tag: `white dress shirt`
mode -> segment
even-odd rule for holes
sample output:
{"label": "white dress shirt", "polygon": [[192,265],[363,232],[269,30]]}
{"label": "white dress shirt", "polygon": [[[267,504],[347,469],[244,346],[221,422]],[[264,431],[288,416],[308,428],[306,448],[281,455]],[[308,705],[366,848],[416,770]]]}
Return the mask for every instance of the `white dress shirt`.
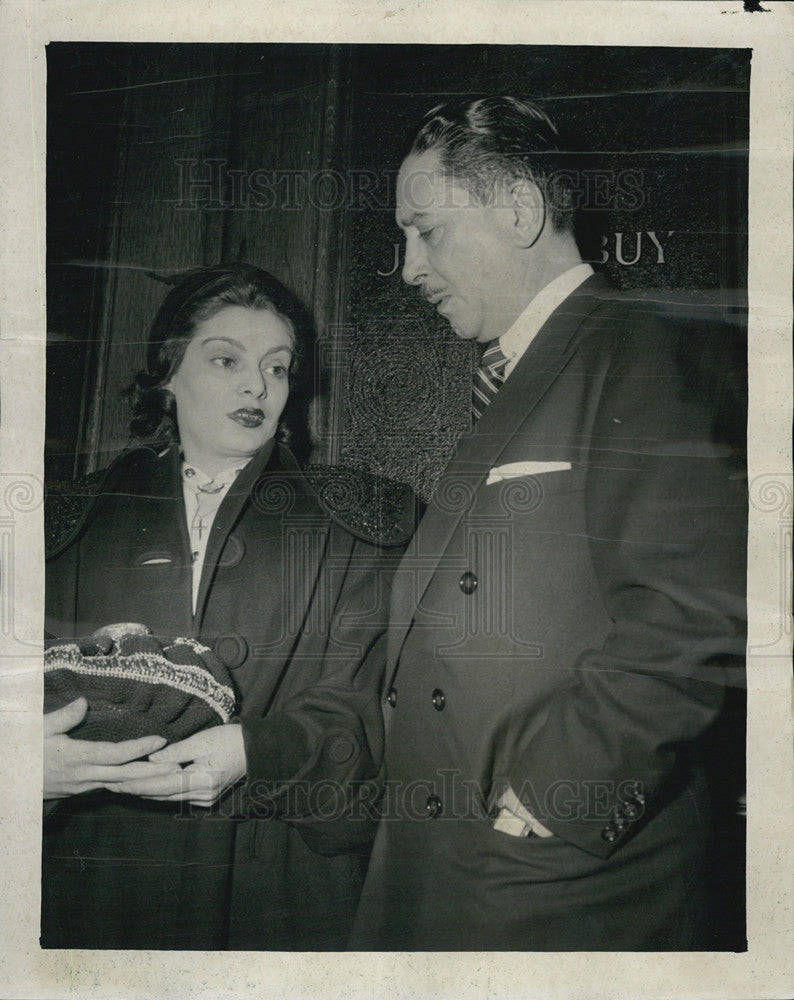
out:
{"label": "white dress shirt", "polygon": [[500,350],[509,359],[505,369],[506,380],[545,322],[559,305],[594,272],[589,264],[581,263],[565,271],[543,288],[530,302],[508,331],[499,338]]}

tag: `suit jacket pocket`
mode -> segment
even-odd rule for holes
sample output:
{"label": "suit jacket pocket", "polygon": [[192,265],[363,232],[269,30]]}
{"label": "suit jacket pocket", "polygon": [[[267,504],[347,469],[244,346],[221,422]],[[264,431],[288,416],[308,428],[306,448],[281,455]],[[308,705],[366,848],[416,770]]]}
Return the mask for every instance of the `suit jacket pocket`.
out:
{"label": "suit jacket pocket", "polygon": [[572,495],[583,492],[585,483],[585,466],[581,466],[570,469],[544,473],[540,475],[521,476],[496,482],[487,487],[486,494],[491,505],[495,500],[506,514],[515,515],[528,515],[539,509],[550,497]]}

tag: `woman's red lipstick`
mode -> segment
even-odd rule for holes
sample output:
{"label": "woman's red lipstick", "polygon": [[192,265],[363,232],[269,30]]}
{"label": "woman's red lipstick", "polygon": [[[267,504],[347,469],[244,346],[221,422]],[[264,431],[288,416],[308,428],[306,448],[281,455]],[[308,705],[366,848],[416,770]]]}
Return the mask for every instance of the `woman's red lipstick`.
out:
{"label": "woman's red lipstick", "polygon": [[242,426],[248,428],[254,428],[258,427],[264,422],[265,416],[262,410],[258,408],[242,408],[227,414],[230,418]]}

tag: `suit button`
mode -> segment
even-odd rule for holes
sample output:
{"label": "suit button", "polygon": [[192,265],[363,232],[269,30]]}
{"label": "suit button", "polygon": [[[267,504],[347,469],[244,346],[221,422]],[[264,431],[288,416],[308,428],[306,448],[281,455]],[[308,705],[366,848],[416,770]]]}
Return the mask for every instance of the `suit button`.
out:
{"label": "suit button", "polygon": [[426,808],[428,814],[431,818],[435,818],[442,814],[443,807],[441,799],[435,795],[431,795],[427,797]]}
{"label": "suit button", "polygon": [[619,831],[623,831],[628,825],[628,820],[623,816],[616,816],[613,821],[615,828]]}
{"label": "suit button", "polygon": [[226,634],[216,638],[213,644],[213,650],[220,660],[230,669],[237,669],[246,661],[248,654],[248,645],[244,637],[238,634]]}
{"label": "suit button", "polygon": [[627,802],[621,805],[621,812],[626,819],[630,821],[636,820],[640,815],[640,806],[635,802]]}
{"label": "suit button", "polygon": [[391,687],[387,695],[386,699],[388,704],[393,708],[397,705],[397,691],[395,687]]}
{"label": "suit button", "polygon": [[459,585],[462,592],[467,595],[471,595],[476,589],[478,585],[478,580],[477,575],[470,571],[466,571],[462,575],[459,582]]}
{"label": "suit button", "polygon": [[445,693],[440,689],[435,689],[432,694],[432,703],[434,708],[439,712],[443,711],[446,701]]}
{"label": "suit button", "polygon": [[636,782],[632,782],[625,786],[624,791],[627,798],[636,802],[641,806],[644,805],[645,799],[640,783]]}
{"label": "suit button", "polygon": [[611,843],[618,839],[619,833],[614,823],[610,822],[603,829],[601,835],[606,842]]}
{"label": "suit button", "polygon": [[356,747],[353,740],[346,736],[341,736],[336,739],[330,744],[329,755],[332,761],[339,764],[345,763],[352,757],[355,751]]}

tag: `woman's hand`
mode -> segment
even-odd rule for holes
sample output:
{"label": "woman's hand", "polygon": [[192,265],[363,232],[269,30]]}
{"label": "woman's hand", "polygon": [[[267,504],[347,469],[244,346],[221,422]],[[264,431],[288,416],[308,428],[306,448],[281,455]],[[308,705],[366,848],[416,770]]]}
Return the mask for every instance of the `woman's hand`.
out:
{"label": "woman's hand", "polygon": [[[166,741],[161,736],[151,736],[116,743],[74,739],[65,734],[82,721],[89,707],[85,698],[79,698],[65,706],[44,716],[44,758],[43,791],[44,799],[57,799],[105,787],[107,783],[137,777],[143,768],[149,769],[153,766],[150,762],[138,759],[163,747]],[[174,764],[158,764],[161,773],[174,770]]]}
{"label": "woman's hand", "polygon": [[[230,724],[210,728],[150,754],[148,766],[152,768],[151,772],[105,786],[114,791],[162,801],[184,801],[200,807],[210,807],[229,788],[246,775],[246,760],[241,725]],[[157,769],[165,766],[177,769],[164,774]]]}

